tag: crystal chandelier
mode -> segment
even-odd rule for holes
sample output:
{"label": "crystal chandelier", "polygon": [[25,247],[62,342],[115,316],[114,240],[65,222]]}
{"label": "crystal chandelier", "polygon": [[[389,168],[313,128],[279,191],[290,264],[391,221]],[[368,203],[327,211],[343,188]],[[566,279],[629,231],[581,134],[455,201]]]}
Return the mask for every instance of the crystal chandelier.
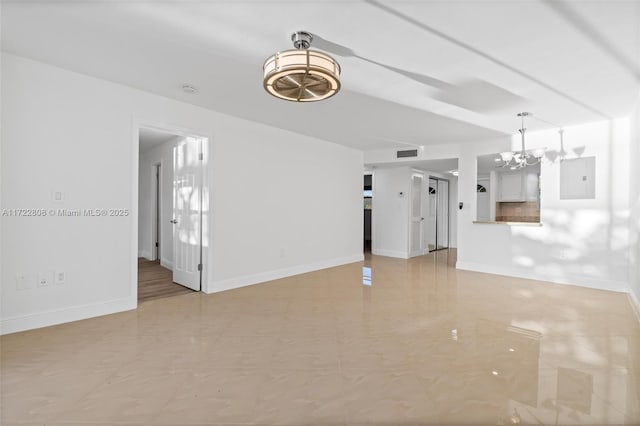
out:
{"label": "crystal chandelier", "polygon": [[512,170],[520,169],[528,166],[532,166],[540,163],[545,153],[544,148],[538,148],[532,151],[527,151],[525,148],[525,135],[526,129],[524,126],[524,117],[533,115],[528,112],[522,112],[517,114],[521,119],[521,127],[519,131],[521,135],[521,151],[508,151],[500,153],[500,161],[502,162],[501,167],[508,168]]}
{"label": "crystal chandelier", "polygon": [[321,52],[309,49],[313,38],[312,34],[304,31],[297,31],[291,36],[295,49],[278,52],[268,58],[263,65],[263,84],[266,91],[277,98],[298,102],[311,102],[326,99],[337,93],[340,89],[340,66],[332,57]]}

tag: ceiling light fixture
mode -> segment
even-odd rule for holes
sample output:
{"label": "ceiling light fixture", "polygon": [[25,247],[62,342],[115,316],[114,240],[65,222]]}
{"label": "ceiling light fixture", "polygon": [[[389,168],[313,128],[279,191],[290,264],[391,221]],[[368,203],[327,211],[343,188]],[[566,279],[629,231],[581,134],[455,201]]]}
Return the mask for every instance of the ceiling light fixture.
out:
{"label": "ceiling light fixture", "polygon": [[291,36],[295,49],[278,52],[268,58],[263,65],[264,76],[263,81],[264,88],[272,95],[281,99],[299,102],[310,102],[324,100],[339,92],[341,86],[339,78],[341,69],[338,63],[331,56],[309,48],[313,39],[313,35],[305,31],[297,31]]}
{"label": "ceiling light fixture", "polygon": [[528,112],[522,112],[517,114],[521,119],[521,127],[519,131],[521,135],[521,151],[510,151],[499,153],[502,161],[501,167],[507,168],[507,167],[513,170],[535,165],[540,163],[545,153],[545,148],[538,148],[532,151],[527,151],[525,148],[525,135],[526,129],[524,126],[524,117],[533,115]]}

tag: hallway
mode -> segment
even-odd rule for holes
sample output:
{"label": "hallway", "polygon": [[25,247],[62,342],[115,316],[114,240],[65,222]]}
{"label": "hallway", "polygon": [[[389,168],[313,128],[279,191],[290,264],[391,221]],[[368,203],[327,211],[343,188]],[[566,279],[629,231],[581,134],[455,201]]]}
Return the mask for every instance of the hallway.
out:
{"label": "hallway", "polygon": [[172,277],[172,271],[161,266],[158,261],[152,261],[142,258],[138,258],[138,302],[140,303],[152,300],[185,294],[192,293],[192,290],[173,282]]}

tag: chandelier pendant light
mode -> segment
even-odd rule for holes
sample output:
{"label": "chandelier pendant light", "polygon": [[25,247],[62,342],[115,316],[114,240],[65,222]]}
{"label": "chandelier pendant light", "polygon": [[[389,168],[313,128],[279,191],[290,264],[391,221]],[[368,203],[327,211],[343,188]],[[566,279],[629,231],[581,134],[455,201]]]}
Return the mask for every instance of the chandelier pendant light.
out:
{"label": "chandelier pendant light", "polygon": [[309,49],[313,40],[312,34],[304,31],[297,31],[291,36],[295,49],[278,52],[268,58],[263,65],[263,84],[266,91],[277,98],[298,102],[312,102],[326,99],[336,94],[340,89],[340,66],[332,57],[321,52]]}
{"label": "chandelier pendant light", "polygon": [[539,148],[532,151],[527,151],[525,148],[525,135],[526,129],[524,126],[524,118],[533,114],[526,112],[521,112],[516,115],[521,118],[521,128],[518,130],[521,135],[521,151],[509,151],[500,153],[502,162],[501,167],[508,168],[512,170],[520,169],[528,166],[532,166],[540,163],[545,152],[544,148]]}

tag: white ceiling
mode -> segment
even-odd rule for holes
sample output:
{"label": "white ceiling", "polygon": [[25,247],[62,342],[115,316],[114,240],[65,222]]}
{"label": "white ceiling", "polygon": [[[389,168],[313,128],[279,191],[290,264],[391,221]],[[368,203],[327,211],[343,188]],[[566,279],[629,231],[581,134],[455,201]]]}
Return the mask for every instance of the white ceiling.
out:
{"label": "white ceiling", "polygon": [[499,171],[503,170],[502,168],[498,168],[499,163],[495,162],[495,159],[500,157],[500,153],[495,153],[497,154],[492,154],[480,156],[477,157],[477,173],[479,174],[488,175],[490,171],[494,170]]}
{"label": "white ceiling", "polygon": [[[227,113],[365,150],[391,147],[482,140],[515,133],[520,124],[514,114],[525,109],[550,122],[567,125],[627,115],[639,90],[640,62],[640,1],[597,0],[588,2],[548,0],[532,1],[348,1],[315,0],[300,2],[259,0],[158,2],[120,1],[53,2],[26,0],[2,3],[2,50]],[[309,30],[317,37],[312,47],[330,52],[341,63],[343,90],[332,99],[312,104],[295,104],[271,98],[261,86],[262,61],[275,51],[291,48],[290,34],[297,29]],[[199,93],[190,96],[180,89],[185,82],[197,86]],[[550,127],[546,123],[531,120],[530,131]]]}
{"label": "white ceiling", "polygon": [[153,129],[141,128],[139,131],[139,147],[140,151],[145,151],[153,147],[164,143],[176,137],[177,135]]}

